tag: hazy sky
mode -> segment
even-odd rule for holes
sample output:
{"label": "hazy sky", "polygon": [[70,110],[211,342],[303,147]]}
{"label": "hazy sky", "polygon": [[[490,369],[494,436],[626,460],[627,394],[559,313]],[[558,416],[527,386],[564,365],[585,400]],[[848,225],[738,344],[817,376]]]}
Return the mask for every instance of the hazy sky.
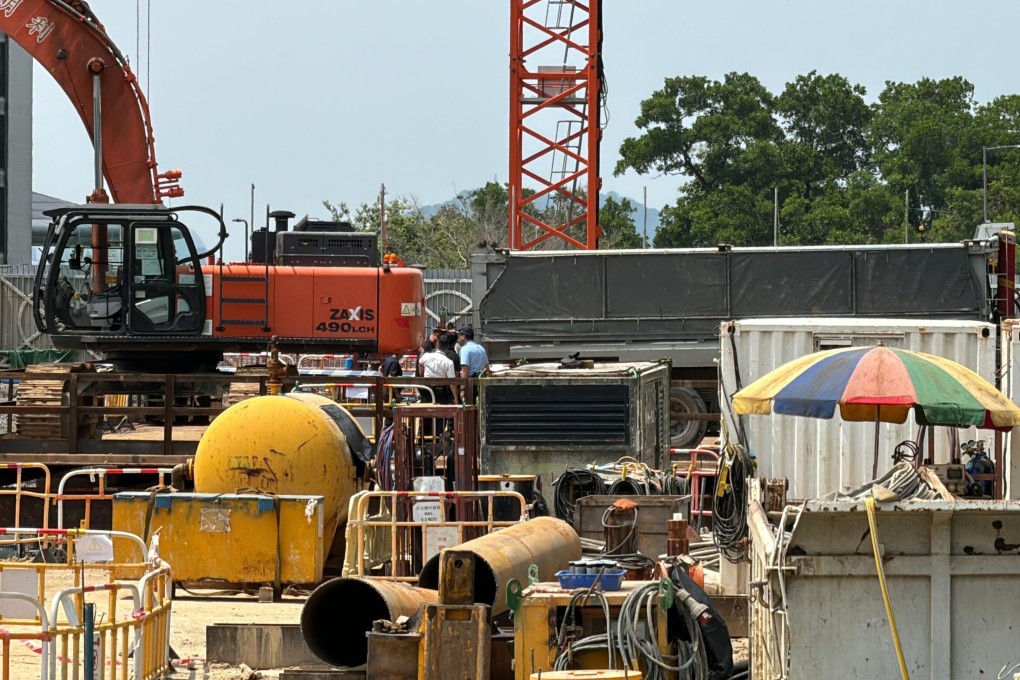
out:
{"label": "hazy sky", "polygon": [[[146,0],[141,1],[140,56],[137,49],[135,0],[92,0],[91,5],[146,84],[147,69],[159,167],[183,169],[186,202],[225,207],[227,218],[249,216],[249,184],[256,183],[256,222],[261,223],[266,205],[324,217],[322,199],[358,204],[374,200],[383,181],[391,194],[414,195],[423,204],[440,202],[491,179],[508,179],[508,0],[381,0],[355,2],[348,0],[151,0],[151,64],[146,61]],[[611,116],[602,145],[604,188],[639,200],[646,186],[652,208],[673,202],[679,178],[612,174],[621,140],[638,132],[633,124],[640,102],[672,75],[705,75],[717,79],[731,71],[749,71],[775,93],[796,76],[813,70],[844,75],[876,97],[885,82],[962,75],[974,84],[979,102],[1020,90],[1016,30],[1020,25],[1020,3],[1015,0],[858,0],[850,3],[827,0],[604,0],[604,53]],[[43,70],[35,68],[34,189],[69,200],[81,199],[90,191],[92,164],[88,137],[67,99]]]}

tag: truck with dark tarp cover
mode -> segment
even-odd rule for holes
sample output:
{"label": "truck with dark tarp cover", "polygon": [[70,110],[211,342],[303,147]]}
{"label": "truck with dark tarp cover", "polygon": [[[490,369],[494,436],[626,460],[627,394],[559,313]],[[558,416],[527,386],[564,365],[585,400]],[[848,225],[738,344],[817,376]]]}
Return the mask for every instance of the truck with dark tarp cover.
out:
{"label": "truck with dark tarp cover", "polygon": [[724,246],[706,249],[603,251],[544,251],[512,252],[487,248],[472,254],[473,323],[493,363],[553,361],[575,354],[598,361],[672,361],[671,436],[675,447],[698,443],[711,423],[718,423],[717,372],[720,322],[735,319],[818,316],[873,318],[995,320],[994,287],[1000,238],[994,236],[950,244],[743,248]]}

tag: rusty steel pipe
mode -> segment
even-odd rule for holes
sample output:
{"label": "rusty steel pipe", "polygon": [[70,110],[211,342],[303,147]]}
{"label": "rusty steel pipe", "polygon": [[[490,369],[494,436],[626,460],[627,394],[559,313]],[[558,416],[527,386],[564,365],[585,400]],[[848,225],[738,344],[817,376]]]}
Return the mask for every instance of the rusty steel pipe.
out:
{"label": "rusty steel pipe", "polygon": [[366,633],[372,630],[373,621],[381,619],[394,621],[401,616],[413,616],[422,604],[437,602],[437,591],[413,587],[404,584],[373,579],[351,578],[335,578],[322,584],[309,596],[302,610],[300,622],[303,637],[309,649],[317,658],[332,666],[351,667],[366,664],[368,643]]}
{"label": "rusty steel pipe", "polygon": [[[493,616],[507,610],[505,588],[508,581],[515,578],[526,584],[530,564],[537,564],[541,579],[552,580],[556,571],[567,568],[570,561],[580,559],[582,552],[579,537],[567,522],[549,517],[538,517],[456,546],[457,551],[469,551],[476,556],[474,579],[474,603],[491,605]],[[440,580],[439,567],[439,555],[434,555],[424,566],[419,576],[418,586],[422,588],[438,589]]]}

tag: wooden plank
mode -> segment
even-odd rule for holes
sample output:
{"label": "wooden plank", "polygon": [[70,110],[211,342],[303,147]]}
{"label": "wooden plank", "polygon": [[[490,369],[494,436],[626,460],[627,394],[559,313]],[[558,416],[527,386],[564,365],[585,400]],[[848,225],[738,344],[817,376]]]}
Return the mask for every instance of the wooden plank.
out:
{"label": "wooden plank", "polygon": [[765,556],[765,562],[775,549],[776,540],[766,514],[761,504],[757,499],[749,502],[748,513],[748,522],[753,546],[758,554]]}

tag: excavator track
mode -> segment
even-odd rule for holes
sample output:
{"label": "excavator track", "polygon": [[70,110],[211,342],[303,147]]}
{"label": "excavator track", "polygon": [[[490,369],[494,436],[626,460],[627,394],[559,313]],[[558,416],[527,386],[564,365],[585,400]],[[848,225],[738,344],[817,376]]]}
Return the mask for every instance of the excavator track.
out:
{"label": "excavator track", "polygon": [[[69,405],[68,385],[64,378],[50,380],[46,379],[22,380],[18,386],[15,399],[18,406],[47,406],[60,407]],[[54,409],[54,413],[43,413],[21,414],[16,418],[16,432],[23,437],[37,439],[67,439],[70,433],[67,413]],[[95,369],[89,364],[37,364],[27,367],[26,373],[44,374],[48,373],[65,374],[72,372],[91,372]],[[95,435],[98,423],[98,415],[81,415],[77,425],[79,438],[89,438]],[[79,403],[86,404],[91,403],[90,399],[84,399]]]}

